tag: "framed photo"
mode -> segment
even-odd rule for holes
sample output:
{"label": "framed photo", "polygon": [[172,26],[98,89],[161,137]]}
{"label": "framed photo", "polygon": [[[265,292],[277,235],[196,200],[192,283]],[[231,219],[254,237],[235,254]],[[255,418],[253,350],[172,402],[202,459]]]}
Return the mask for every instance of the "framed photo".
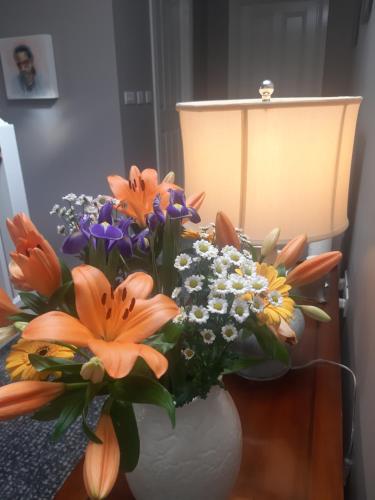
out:
{"label": "framed photo", "polygon": [[0,40],[0,53],[5,83],[6,93],[8,99],[53,99],[58,98],[58,91],[55,64],[52,41],[51,35],[33,35],[31,36],[6,38]]}

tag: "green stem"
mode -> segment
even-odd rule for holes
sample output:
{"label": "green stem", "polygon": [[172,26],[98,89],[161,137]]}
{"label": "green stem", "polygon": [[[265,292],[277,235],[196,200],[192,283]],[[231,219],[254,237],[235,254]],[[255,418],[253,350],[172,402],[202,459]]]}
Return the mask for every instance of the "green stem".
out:
{"label": "green stem", "polygon": [[65,384],[65,387],[66,391],[70,391],[77,390],[84,388],[86,388],[89,382],[83,382],[79,383],[71,383]]}

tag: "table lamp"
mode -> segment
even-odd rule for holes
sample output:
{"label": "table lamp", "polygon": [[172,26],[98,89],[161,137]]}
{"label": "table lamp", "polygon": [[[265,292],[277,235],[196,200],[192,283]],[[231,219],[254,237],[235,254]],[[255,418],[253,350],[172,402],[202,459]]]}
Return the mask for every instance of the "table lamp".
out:
{"label": "table lamp", "polygon": [[236,226],[242,228],[255,244],[260,244],[271,228],[278,226],[281,230],[281,243],[301,233],[306,233],[310,242],[330,238],[345,231],[348,225],[347,210],[350,171],[356,123],[361,97],[299,98],[271,99],[273,88],[271,81],[265,81],[260,89],[261,99],[177,103],[181,126],[184,157],[185,189],[190,193],[206,189],[206,199],[200,211],[203,223],[214,221],[217,210],[225,212]]}

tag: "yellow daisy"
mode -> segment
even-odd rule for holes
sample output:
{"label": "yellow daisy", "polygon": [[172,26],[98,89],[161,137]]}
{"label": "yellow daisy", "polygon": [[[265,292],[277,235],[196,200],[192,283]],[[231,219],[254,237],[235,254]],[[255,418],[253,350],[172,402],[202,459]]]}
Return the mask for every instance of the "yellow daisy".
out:
{"label": "yellow daisy", "polygon": [[258,314],[259,319],[264,322],[271,325],[278,325],[282,319],[288,322],[293,318],[295,302],[289,297],[289,291],[292,287],[286,284],[286,278],[279,276],[277,270],[272,266],[265,263],[259,264],[258,262],[257,267],[257,274],[265,277],[268,281],[268,291],[263,294],[264,302],[264,308],[262,312]]}
{"label": "yellow daisy", "polygon": [[[13,345],[6,361],[6,369],[10,377],[13,381],[28,380],[45,380],[52,372],[38,372],[31,364],[28,357],[29,354],[36,354],[43,356],[71,359],[74,357],[74,352],[70,349],[53,343],[37,341],[30,341],[22,339]],[[58,375],[55,371],[53,375]]]}

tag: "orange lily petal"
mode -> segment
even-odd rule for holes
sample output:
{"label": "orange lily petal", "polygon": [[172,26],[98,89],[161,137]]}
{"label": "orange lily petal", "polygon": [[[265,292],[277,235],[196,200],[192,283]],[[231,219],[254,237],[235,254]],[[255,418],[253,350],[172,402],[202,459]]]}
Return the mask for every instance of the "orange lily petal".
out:
{"label": "orange lily petal", "polygon": [[193,208],[198,211],[202,204],[205,198],[205,192],[202,192],[195,194],[188,197],[186,203],[187,206]]}
{"label": "orange lily petal", "polygon": [[96,337],[100,338],[106,333],[106,310],[104,307],[106,303],[106,299],[111,296],[111,287],[105,275],[98,269],[92,266],[86,265],[80,265],[72,269],[72,275],[75,289],[76,301],[76,306],[79,318],[82,322]]}
{"label": "orange lily petal", "polygon": [[6,293],[1,287],[0,290],[0,327],[6,326],[10,324],[10,321],[8,320],[8,316],[21,312],[13,303]]}
{"label": "orange lily petal", "polygon": [[4,420],[27,414],[40,408],[63,393],[66,386],[62,383],[34,381],[22,381],[9,384],[0,388],[0,420]]}
{"label": "orange lily petal", "polygon": [[115,294],[122,294],[124,288],[128,289],[127,290],[127,299],[131,299],[133,297],[137,299],[146,299],[151,293],[154,285],[153,278],[149,275],[143,272],[134,272],[127,277],[116,289]]}
{"label": "orange lily petal", "polygon": [[139,344],[139,356],[142,357],[154,373],[157,378],[159,378],[167,371],[168,367],[168,361],[166,357],[158,351],[150,346],[143,344]]}
{"label": "orange lily petal", "polygon": [[28,340],[41,340],[53,342],[54,341],[72,344],[79,347],[86,347],[89,341],[94,338],[93,334],[77,319],[65,313],[57,311],[52,311],[38,317],[31,321],[22,333],[22,337]]}
{"label": "orange lily petal", "polygon": [[215,227],[215,232],[217,247],[222,248],[227,245],[231,245],[240,250],[240,241],[238,236],[232,223],[227,215],[223,212],[218,212],[216,216]]}
{"label": "orange lily petal", "polygon": [[89,342],[88,347],[102,362],[109,375],[113,378],[122,378],[129,374],[135,363],[139,354],[139,345],[131,343],[110,342],[99,339],[94,339]]}
{"label": "orange lily petal", "polygon": [[126,180],[122,177],[118,175],[112,175],[107,177],[107,180],[109,184],[111,190],[114,195],[117,199],[121,200],[125,199],[127,194],[128,194],[129,188],[129,184],[127,180]]}
{"label": "orange lily petal", "polygon": [[86,490],[91,499],[103,499],[110,493],[115,483],[118,473],[120,462],[120,450],[113,424],[110,416],[106,414],[102,414],[99,420],[95,433],[103,443],[99,444],[90,441],[87,447],[85,457],[83,473],[84,481]]}
{"label": "orange lily petal", "polygon": [[172,299],[166,296],[159,294],[151,299],[145,300],[140,299],[136,301],[134,309],[129,315],[128,319],[124,321],[121,331],[117,336],[117,340],[129,342],[140,342],[149,337],[165,324],[179,314],[180,310]]}

